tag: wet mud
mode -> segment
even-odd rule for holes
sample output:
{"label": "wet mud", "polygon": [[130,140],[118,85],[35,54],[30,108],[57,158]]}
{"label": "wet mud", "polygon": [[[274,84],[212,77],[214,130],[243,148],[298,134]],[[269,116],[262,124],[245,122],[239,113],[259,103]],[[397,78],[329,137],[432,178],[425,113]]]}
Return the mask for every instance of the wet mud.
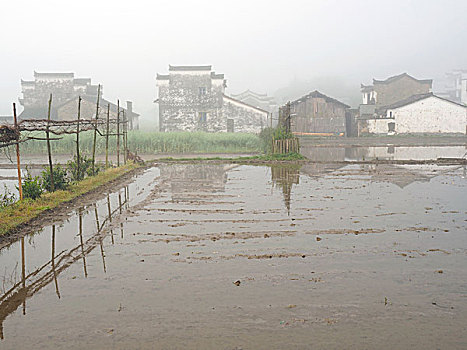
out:
{"label": "wet mud", "polygon": [[0,249],[0,345],[2,349],[35,348],[80,349],[86,347],[106,349],[198,349],[409,348],[465,348],[467,344],[467,269],[467,187],[465,166],[365,164],[347,165],[315,163],[289,166],[258,166],[211,163],[160,163],[121,183],[116,183],[52,221]]}

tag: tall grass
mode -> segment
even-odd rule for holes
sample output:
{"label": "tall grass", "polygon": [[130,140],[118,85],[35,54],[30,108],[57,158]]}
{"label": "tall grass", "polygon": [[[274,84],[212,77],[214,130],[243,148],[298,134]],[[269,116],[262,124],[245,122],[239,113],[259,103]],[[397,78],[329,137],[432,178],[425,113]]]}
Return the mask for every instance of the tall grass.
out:
{"label": "tall grass", "polygon": [[[135,152],[148,154],[169,153],[221,153],[254,152],[261,151],[261,141],[259,137],[253,134],[233,133],[178,132],[163,133],[159,132],[130,131],[128,134],[128,146],[130,151]],[[51,142],[52,152],[55,154],[73,154],[76,149],[75,141],[76,135],[63,135],[62,139]],[[41,154],[47,152],[45,141],[31,140],[20,145],[22,154]],[[89,131],[80,134],[80,150],[84,153],[90,154],[92,150],[93,132]],[[97,154],[105,154],[105,137],[98,135],[96,147]],[[116,152],[116,136],[109,136],[109,153],[112,154]],[[121,148],[123,150],[122,141]]]}

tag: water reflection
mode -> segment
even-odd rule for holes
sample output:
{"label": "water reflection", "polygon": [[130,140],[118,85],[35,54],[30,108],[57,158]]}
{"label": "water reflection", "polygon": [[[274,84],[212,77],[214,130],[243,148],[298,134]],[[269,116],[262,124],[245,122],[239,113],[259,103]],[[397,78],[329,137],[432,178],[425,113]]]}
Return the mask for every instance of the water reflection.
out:
{"label": "water reflection", "polygon": [[[26,300],[45,287],[53,281],[57,298],[61,298],[58,278],[60,274],[78,260],[82,260],[84,277],[88,278],[88,270],[86,260],[86,256],[93,251],[95,247],[99,244],[104,273],[106,273],[106,266],[103,241],[107,235],[106,226],[112,222],[112,216],[123,213],[123,210],[129,207],[129,189],[124,187],[123,196],[119,190],[118,195],[118,205],[112,212],[111,207],[110,194],[106,199],[108,211],[102,220],[99,216],[97,203],[93,205],[94,209],[82,207],[78,208],[78,230],[79,244],[75,247],[71,239],[71,246],[57,254],[56,243],[56,225],[51,225],[51,234],[50,238],[51,256],[49,261],[40,263],[41,254],[29,254],[37,264],[29,263],[36,268],[31,272],[27,273],[27,261],[24,236],[20,240],[21,279],[16,283],[15,272],[8,274],[5,267],[3,279],[3,293],[0,297],[0,339],[4,339],[3,324],[5,319],[22,305],[22,314],[26,315]],[[85,237],[84,222],[87,217],[96,222],[96,229],[92,229],[92,233],[89,237]],[[12,244],[1,250],[14,248],[18,244]],[[120,227],[123,238],[123,223]],[[64,239],[70,238],[65,235]],[[9,288],[4,285],[10,284]],[[114,242],[112,234],[112,244]]]}
{"label": "water reflection", "polygon": [[294,184],[297,185],[299,184],[300,170],[300,166],[271,166],[271,180],[274,185],[282,190],[284,203],[287,209],[288,215],[290,215],[291,203],[291,198],[292,188]]}
{"label": "water reflection", "polygon": [[377,160],[435,160],[439,158],[465,158],[467,152],[467,146],[399,146],[392,144],[384,146],[373,146],[369,147],[353,146],[335,146],[308,144],[304,143],[301,147],[301,153],[311,161],[320,162],[360,161]]}
{"label": "water reflection", "polygon": [[164,164],[160,166],[161,182],[169,185],[172,198],[172,201],[180,202],[187,201],[199,200],[203,193],[224,192],[227,181],[227,172],[238,165],[212,164]]}

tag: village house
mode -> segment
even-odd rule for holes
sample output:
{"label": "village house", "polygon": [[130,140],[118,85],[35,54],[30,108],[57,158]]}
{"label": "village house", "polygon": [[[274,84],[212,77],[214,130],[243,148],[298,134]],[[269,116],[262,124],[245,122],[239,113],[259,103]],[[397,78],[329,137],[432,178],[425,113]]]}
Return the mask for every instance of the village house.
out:
{"label": "village house", "polygon": [[165,75],[157,74],[156,80],[158,89],[158,98],[155,102],[159,104],[159,130],[165,132],[174,131],[236,132],[259,133],[266,124],[269,112],[225,95],[226,81],[223,74],[218,74],[213,71],[211,66],[169,66],[169,74]]}
{"label": "village house", "polygon": [[[21,80],[22,96],[19,100],[24,109],[18,117],[20,119],[46,119],[48,115],[48,101],[52,93],[51,119],[56,120],[73,120],[77,118],[78,96],[82,97],[81,119],[88,119],[95,118],[96,110],[96,106],[99,90],[98,85],[92,84],[90,78],[75,78],[73,73],[44,73],[34,72],[34,81],[29,81]],[[126,109],[121,107],[121,111],[124,111],[129,121],[129,129],[138,129],[138,114],[132,111],[132,103],[128,100]],[[101,84],[99,97],[100,103],[99,117],[103,117],[109,102],[103,99],[103,88]],[[111,110],[115,112],[113,117],[116,117],[116,105],[111,104]]]}
{"label": "village house", "polygon": [[270,114],[267,123],[268,126],[272,125],[273,126],[277,125],[278,117],[278,105],[274,98],[267,95],[254,92],[248,89],[238,94],[231,94],[232,97],[240,101],[252,106],[268,111]]}
{"label": "village house", "polygon": [[[346,132],[346,115],[350,106],[323,94],[318,91],[314,91],[290,103],[290,123],[291,131],[297,134],[307,134],[338,135],[343,136]],[[287,117],[281,112],[281,123]],[[280,110],[284,111],[284,107]]]}
{"label": "village house", "polygon": [[[361,85],[362,99],[362,103],[359,107],[358,116],[354,120],[356,125],[352,125],[352,129],[357,129],[357,136],[373,132],[369,129],[369,125],[375,123],[368,121],[386,117],[380,111],[385,111],[387,107],[409,99],[413,96],[419,96],[431,93],[432,89],[432,80],[427,79],[419,80],[405,73],[402,74],[391,77],[385,80],[379,80],[373,79],[373,85]],[[387,130],[385,134],[394,132]]]}
{"label": "village house", "polygon": [[367,120],[367,129],[369,134],[388,134],[421,133],[467,133],[467,106],[442,98],[431,93],[427,93],[412,96],[408,98],[387,106],[382,107],[376,110],[376,117]]}
{"label": "village house", "polygon": [[[104,120],[107,118],[107,110],[109,110],[109,119],[116,119],[119,117],[121,121],[126,120],[128,121],[128,130],[139,130],[139,125],[138,120],[139,114],[133,112],[132,107],[132,101],[126,101],[126,109],[120,104],[120,115],[118,116],[118,105],[101,98],[99,101],[99,107],[98,118]],[[57,120],[74,120],[77,118],[78,110],[78,101],[79,97],[75,97],[56,107],[56,114]],[[81,97],[80,116],[81,119],[94,119],[96,115],[97,101],[96,97],[85,95]]]}

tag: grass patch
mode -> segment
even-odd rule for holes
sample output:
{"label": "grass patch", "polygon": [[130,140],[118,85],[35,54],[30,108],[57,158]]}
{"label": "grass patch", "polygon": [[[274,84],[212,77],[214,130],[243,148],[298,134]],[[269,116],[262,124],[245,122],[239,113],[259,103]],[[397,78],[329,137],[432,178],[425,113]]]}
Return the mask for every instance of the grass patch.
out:
{"label": "grass patch", "polygon": [[[170,153],[232,153],[257,152],[261,150],[262,146],[261,140],[256,134],[236,133],[218,133],[196,132],[158,132],[128,131],[128,146],[130,151],[134,152],[147,154]],[[76,135],[63,135],[62,139],[51,142],[52,154],[74,154],[76,147],[75,141]],[[37,154],[46,153],[46,143],[42,141],[32,140],[20,145],[22,154]],[[92,150],[93,135],[93,131],[80,133],[80,151],[84,154],[91,154]],[[97,154],[105,154],[105,137],[97,137],[96,150]],[[112,135],[109,139],[109,154],[116,154],[116,137]],[[35,136],[44,136],[36,133]]]}
{"label": "grass patch", "polygon": [[8,206],[0,208],[0,235],[5,234],[35,218],[45,211],[56,208],[61,204],[72,200],[101,186],[121,176],[138,167],[138,165],[133,164],[129,164],[118,168],[110,168],[93,177],[89,177],[80,182],[72,183],[67,189],[44,194],[39,198],[35,200],[25,199]]}

